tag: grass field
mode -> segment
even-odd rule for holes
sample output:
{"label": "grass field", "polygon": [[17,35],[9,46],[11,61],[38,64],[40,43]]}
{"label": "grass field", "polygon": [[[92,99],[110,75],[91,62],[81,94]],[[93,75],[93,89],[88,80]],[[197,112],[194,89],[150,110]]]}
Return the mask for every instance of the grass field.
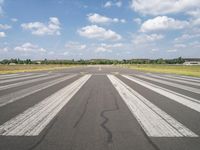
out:
{"label": "grass field", "polygon": [[39,65],[34,65],[30,64],[32,65],[0,65],[0,74],[12,73],[25,72],[40,71],[47,70],[51,70],[62,69],[71,67],[75,67],[77,65],[47,65],[43,64]]}
{"label": "grass field", "polygon": [[176,65],[166,65],[150,64],[142,64],[134,65],[136,64],[133,64],[129,65],[121,65],[119,66],[124,67],[137,70],[141,71],[150,72],[164,73],[173,74],[184,75],[189,76],[200,77],[200,66],[192,66]]}

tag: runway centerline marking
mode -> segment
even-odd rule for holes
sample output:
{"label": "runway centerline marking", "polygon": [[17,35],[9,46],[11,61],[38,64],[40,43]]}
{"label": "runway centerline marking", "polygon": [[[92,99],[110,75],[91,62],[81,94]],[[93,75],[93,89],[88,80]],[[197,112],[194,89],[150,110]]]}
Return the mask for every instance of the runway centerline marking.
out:
{"label": "runway centerline marking", "polygon": [[108,77],[113,85],[116,89],[135,117],[147,135],[151,137],[198,137],[198,135],[193,132],[182,124],[169,115],[152,103],[146,99],[123,82],[117,78],[113,75],[108,75]]}
{"label": "runway centerline marking", "polygon": [[48,97],[42,101],[18,115],[12,119],[6,122],[2,125],[0,127],[0,135],[9,136],[36,136],[40,134],[40,133],[50,122],[60,111],[70,100],[79,90],[87,81],[91,76],[92,75],[84,75],[84,76],[75,81],[52,95]]}

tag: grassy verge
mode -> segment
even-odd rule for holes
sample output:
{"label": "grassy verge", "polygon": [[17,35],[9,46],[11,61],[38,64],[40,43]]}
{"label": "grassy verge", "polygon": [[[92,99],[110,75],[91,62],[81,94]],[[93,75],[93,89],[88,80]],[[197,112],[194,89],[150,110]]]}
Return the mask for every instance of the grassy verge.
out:
{"label": "grassy verge", "polygon": [[200,77],[200,66],[191,66],[175,65],[166,65],[150,64],[142,64],[134,65],[136,64],[133,64],[129,65],[119,65],[119,66],[128,68],[138,70],[140,71],[151,72],[163,73],[172,74],[184,75],[189,76]]}
{"label": "grassy verge", "polygon": [[75,67],[78,65],[44,65],[46,64],[36,65],[33,64],[29,65],[0,65],[0,74],[14,73],[25,72],[41,71],[50,70],[64,69],[66,68]]}

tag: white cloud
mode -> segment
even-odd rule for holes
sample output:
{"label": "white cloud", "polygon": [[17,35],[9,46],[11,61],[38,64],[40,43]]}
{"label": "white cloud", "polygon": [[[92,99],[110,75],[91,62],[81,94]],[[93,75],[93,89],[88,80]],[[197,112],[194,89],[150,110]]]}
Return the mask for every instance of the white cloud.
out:
{"label": "white cloud", "polygon": [[122,22],[120,23],[125,23],[126,22],[125,19],[111,18],[104,16],[96,13],[92,13],[87,15],[88,19],[91,23],[104,24],[117,23]]}
{"label": "white cloud", "polygon": [[184,44],[175,44],[174,47],[177,48],[185,48],[187,46]]}
{"label": "white cloud", "polygon": [[69,55],[69,51],[68,53],[67,51],[62,54],[65,56]]}
{"label": "white cloud", "polygon": [[103,7],[105,8],[109,8],[113,6],[120,7],[122,6],[122,1],[114,1],[116,2],[112,1],[107,1],[104,5]]}
{"label": "white cloud", "polygon": [[96,53],[103,52],[111,52],[115,49],[120,48],[124,45],[122,43],[118,43],[112,44],[101,43],[99,47],[98,45],[95,50]]}
{"label": "white cloud", "polygon": [[187,14],[191,16],[190,21],[193,26],[199,26],[200,24],[200,7],[199,9],[188,11]]}
{"label": "white cloud", "polygon": [[103,40],[110,40],[114,41],[122,39],[122,37],[120,35],[113,31],[109,29],[108,30],[104,28],[100,27],[96,25],[92,25],[90,26],[86,26],[78,30],[78,32],[81,36],[91,39],[96,38],[94,39]]}
{"label": "white cloud", "polygon": [[24,52],[32,52],[36,53],[40,52],[41,53],[45,53],[47,50],[38,46],[39,45],[35,45],[31,43],[27,42],[28,43],[25,43],[20,46],[15,47],[14,49],[15,51]]}
{"label": "white cloud", "polygon": [[139,25],[143,22],[142,21],[140,18],[136,18],[132,20]]}
{"label": "white cloud", "polygon": [[177,52],[177,49],[170,49],[166,51],[170,53]]}
{"label": "white cloud", "polygon": [[198,0],[132,0],[131,7],[134,11],[139,12],[143,14],[157,15],[166,14],[182,12],[184,12],[188,10],[191,10],[195,8],[199,8],[200,6],[200,1]]}
{"label": "white cloud", "polygon": [[6,24],[0,24],[0,30],[6,30],[11,28],[11,26]]}
{"label": "white cloud", "polygon": [[144,44],[154,42],[160,40],[164,38],[164,36],[160,34],[149,34],[151,35],[145,34],[139,34],[141,35],[137,35],[133,37],[133,43],[137,45],[140,44]]}
{"label": "white cloud", "polygon": [[13,22],[17,22],[19,20],[16,18],[11,18],[12,23]]}
{"label": "white cloud", "polygon": [[188,11],[187,14],[193,17],[198,18],[200,17],[200,7],[199,9]]}
{"label": "white cloud", "polygon": [[38,35],[60,35],[60,31],[61,27],[60,26],[60,22],[58,18],[54,17],[50,17],[49,20],[48,24],[43,23],[39,22],[33,22],[21,24],[21,27],[25,30],[29,30],[33,33],[31,34]]}
{"label": "white cloud", "polygon": [[0,38],[6,37],[6,36],[5,32],[0,32]]}
{"label": "white cloud", "polygon": [[154,48],[150,50],[152,51],[150,52],[158,52],[160,50],[156,48]]}
{"label": "white cloud", "polygon": [[197,34],[184,34],[176,38],[175,38],[174,42],[181,42],[192,39],[199,38],[200,37],[200,33],[195,33]]}
{"label": "white cloud", "polygon": [[84,50],[87,46],[85,44],[81,44],[77,42],[73,42],[71,41],[65,44],[65,48],[69,50]]}
{"label": "white cloud", "polygon": [[8,52],[8,47],[3,47],[5,48],[0,48],[0,52]]}
{"label": "white cloud", "polygon": [[170,18],[166,16],[159,16],[148,20],[143,23],[140,30],[143,32],[154,31],[160,30],[175,29],[182,29],[189,25],[189,22],[185,21],[175,20],[174,18]]}

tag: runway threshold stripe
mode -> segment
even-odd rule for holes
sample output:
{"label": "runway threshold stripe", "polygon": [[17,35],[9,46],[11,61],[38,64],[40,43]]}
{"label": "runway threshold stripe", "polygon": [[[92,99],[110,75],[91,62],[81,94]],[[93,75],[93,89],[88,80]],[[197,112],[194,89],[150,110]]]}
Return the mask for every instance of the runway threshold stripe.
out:
{"label": "runway threshold stripe", "polygon": [[73,75],[71,75],[67,76],[52,80],[48,82],[42,83],[28,88],[14,92],[9,94],[2,97],[0,97],[0,107],[4,106],[8,104],[16,101],[27,96],[40,91],[42,90],[50,87],[57,84],[74,77],[77,75],[75,74]]}
{"label": "runway threshold stripe", "polygon": [[0,91],[3,90],[15,87],[25,85],[27,84],[36,82],[49,79],[56,77],[62,76],[58,74],[56,74],[54,75],[46,76],[39,78],[29,80],[25,81],[21,81],[16,83],[6,85],[0,86]]}
{"label": "runway threshold stripe", "polygon": [[177,93],[168,89],[164,88],[148,82],[144,81],[128,75],[121,75],[124,77],[130,80],[147,88],[153,91],[166,97],[183,105],[199,112],[200,112],[200,101],[196,99],[183,95],[179,93]]}
{"label": "runway threshold stripe", "polygon": [[168,75],[164,75],[165,77],[169,77],[170,78],[183,80],[192,82],[199,83],[200,85],[200,77],[199,79],[185,78],[181,76],[176,76]]}
{"label": "runway threshold stripe", "polygon": [[9,78],[10,78],[20,75],[18,74],[2,74],[4,75],[0,75],[0,79]]}
{"label": "runway threshold stripe", "polygon": [[37,75],[33,75],[26,77],[13,78],[11,79],[0,81],[0,84],[5,83],[7,83],[15,81],[21,81],[22,79],[22,81],[26,79],[38,78],[39,77],[47,76],[49,74],[41,74]]}
{"label": "runway threshold stripe", "polygon": [[123,82],[117,78],[113,75],[108,75],[108,77],[113,85],[116,89],[124,101],[143,129],[148,136],[153,137],[198,137],[198,135],[193,132],[189,129],[180,123],[172,117],[163,111],[152,103],[146,99]]}
{"label": "runway threshold stripe", "polygon": [[160,83],[174,87],[185,90],[195,93],[200,94],[200,89],[195,88],[187,86],[180,84],[167,81],[154,78],[142,75],[136,75],[136,76],[146,79]]}
{"label": "runway threshold stripe", "polygon": [[9,136],[36,136],[40,134],[40,133],[50,122],[59,112],[69,101],[79,90],[87,81],[91,76],[92,75],[85,75],[64,88],[55,93],[34,106],[26,110],[26,111],[0,126],[0,135]]}
{"label": "runway threshold stripe", "polygon": [[173,81],[181,83],[183,83],[196,86],[200,86],[200,84],[198,83],[196,83],[188,81],[178,79],[174,79],[167,77],[160,76],[152,74],[149,74],[149,76],[162,79],[166,80]]}
{"label": "runway threshold stripe", "polygon": [[4,75],[0,75],[0,80],[4,80],[16,78],[22,77],[29,76],[33,75],[33,73],[27,73],[25,74],[10,74]]}

